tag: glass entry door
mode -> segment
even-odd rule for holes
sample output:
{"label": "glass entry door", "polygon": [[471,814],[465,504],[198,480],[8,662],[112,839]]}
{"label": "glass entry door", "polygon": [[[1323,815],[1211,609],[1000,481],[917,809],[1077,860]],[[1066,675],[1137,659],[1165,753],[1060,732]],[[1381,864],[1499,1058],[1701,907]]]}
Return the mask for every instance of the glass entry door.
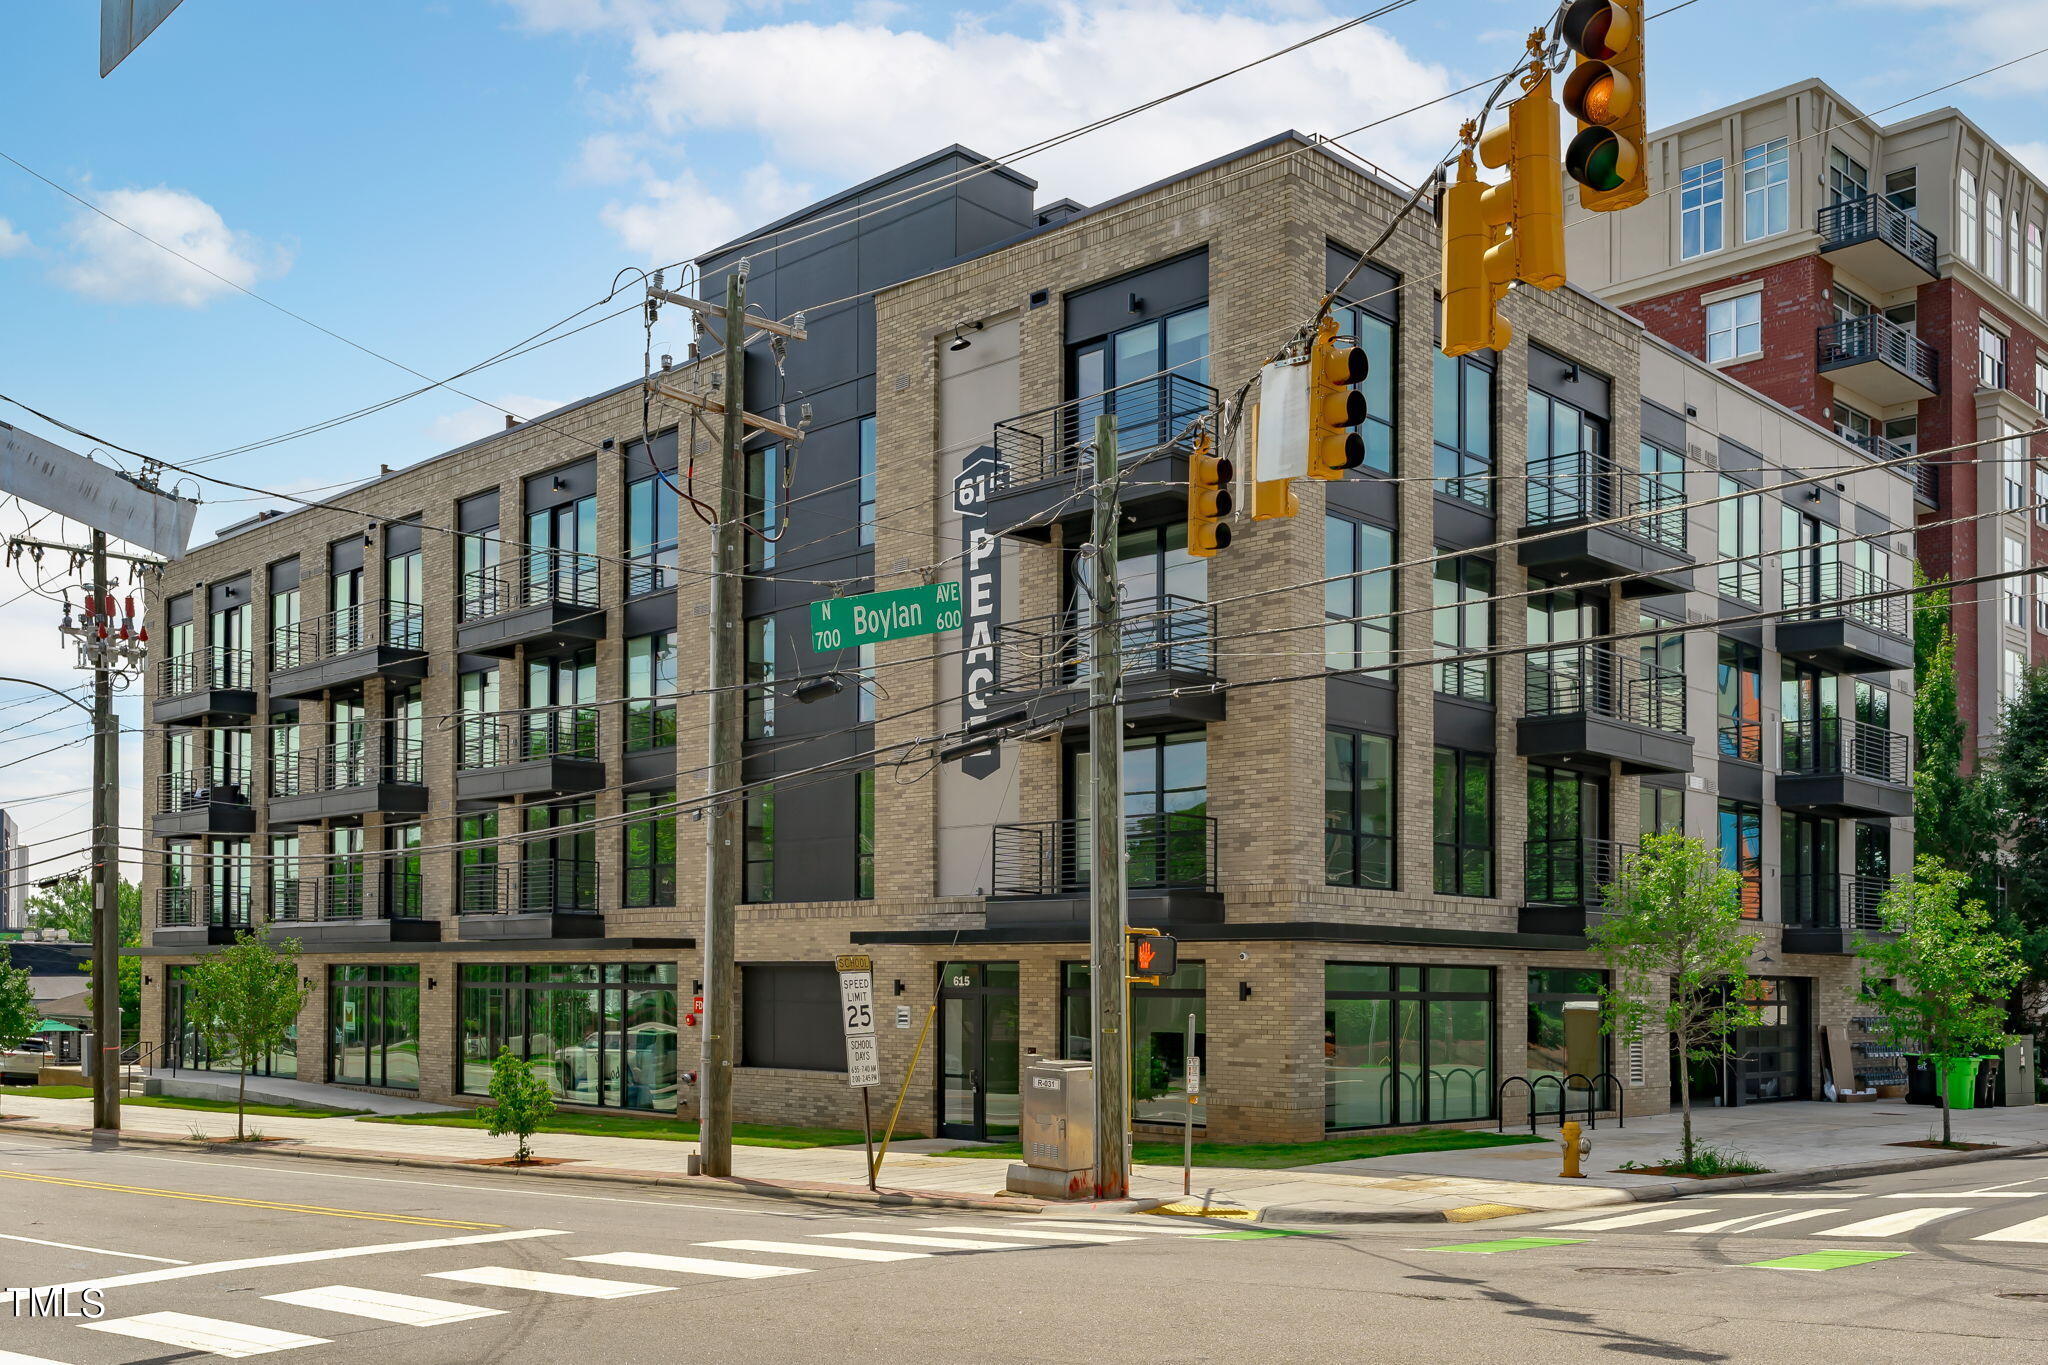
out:
{"label": "glass entry door", "polygon": [[1756,1026],[1737,1030],[1738,1055],[1733,1059],[1735,1102],[1741,1104],[1781,1100],[1797,1100],[1807,1098],[1807,1035],[1804,980],[1795,978],[1754,978],[1752,984],[1761,1022]]}
{"label": "glass entry door", "polygon": [[1014,963],[952,963],[941,966],[938,1056],[938,1136],[980,1141],[1012,1136],[1019,1132],[1019,1033],[1018,966]]}

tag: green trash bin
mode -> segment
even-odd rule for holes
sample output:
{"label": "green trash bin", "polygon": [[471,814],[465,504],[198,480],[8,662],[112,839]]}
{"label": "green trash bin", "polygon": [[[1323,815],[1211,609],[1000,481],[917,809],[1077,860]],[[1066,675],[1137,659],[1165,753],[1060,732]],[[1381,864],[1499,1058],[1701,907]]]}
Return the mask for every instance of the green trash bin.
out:
{"label": "green trash bin", "polygon": [[1947,1097],[1947,1105],[1952,1110],[1976,1108],[1976,1077],[1983,1059],[1976,1056],[1934,1058],[1938,1071],[1939,1083]]}

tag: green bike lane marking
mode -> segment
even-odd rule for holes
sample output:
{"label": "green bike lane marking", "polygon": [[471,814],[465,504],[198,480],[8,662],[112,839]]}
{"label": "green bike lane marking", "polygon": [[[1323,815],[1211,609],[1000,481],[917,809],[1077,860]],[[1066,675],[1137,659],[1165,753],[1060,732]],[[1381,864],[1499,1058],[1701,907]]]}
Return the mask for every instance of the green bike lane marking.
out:
{"label": "green bike lane marking", "polygon": [[1492,1254],[1512,1251],[1582,1244],[1588,1239],[1566,1239],[1531,1237],[1524,1237],[1434,1246],[1424,1249],[1431,1251],[1479,1254]]}
{"label": "green bike lane marking", "polygon": [[1764,1268],[1789,1270],[1826,1271],[1885,1261],[1910,1255],[1910,1252],[1828,1249],[1746,1264],[1744,1268]]}

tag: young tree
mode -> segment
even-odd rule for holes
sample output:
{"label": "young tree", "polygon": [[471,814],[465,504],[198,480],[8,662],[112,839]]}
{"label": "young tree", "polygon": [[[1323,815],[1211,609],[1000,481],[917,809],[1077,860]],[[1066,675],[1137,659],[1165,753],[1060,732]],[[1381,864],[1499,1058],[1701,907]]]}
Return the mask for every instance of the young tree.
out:
{"label": "young tree", "polygon": [[12,1051],[31,1035],[41,1018],[34,996],[30,973],[0,959],[0,1051]]}
{"label": "young tree", "polygon": [[[1683,1062],[1717,1060],[1731,1054],[1733,1029],[1756,1023],[1759,1013],[1752,1002],[1747,960],[1762,936],[1743,931],[1739,872],[1722,867],[1717,852],[1701,840],[1672,831],[1645,836],[1638,851],[1625,856],[1616,882],[1603,889],[1606,916],[1587,933],[1610,972],[1610,985],[1604,993],[1604,1025],[1611,1033],[1648,1042],[1656,1033],[1668,1033]],[[1689,1065],[1681,1065],[1682,1168],[1691,1169],[1697,1156],[1692,1123],[1692,1081]]]}
{"label": "young tree", "polygon": [[536,1075],[532,1064],[517,1057],[509,1047],[504,1047],[493,1063],[489,1092],[493,1103],[480,1109],[490,1136],[515,1135],[518,1140],[513,1162],[520,1164],[531,1160],[529,1139],[556,1110],[554,1098],[546,1083]]}
{"label": "young tree", "polygon": [[[1950,594],[1946,587],[1923,592],[1916,600],[1914,725],[1918,756],[1914,774],[1916,848],[1969,878],[1971,894],[1988,904],[1995,901],[1999,800],[1997,779],[1981,767],[1969,768],[1957,680],[1956,651],[1950,624]],[[1916,582],[1926,584],[1916,568]]]}
{"label": "young tree", "polygon": [[298,967],[299,943],[291,939],[272,949],[253,932],[243,931],[234,944],[207,955],[185,970],[186,1012],[212,1056],[218,1059],[233,1059],[241,1070],[237,1094],[237,1140],[243,1138],[247,1075],[250,1067],[284,1042],[311,990],[300,982]]}
{"label": "young tree", "polygon": [[1925,856],[1918,860],[1913,878],[1894,887],[1881,904],[1880,913],[1889,938],[1859,940],[1857,950],[1865,965],[1864,988],[1879,1012],[1882,1033],[1894,1047],[1929,1054],[1936,1062],[1944,1146],[1953,1141],[1944,1061],[2002,1050],[2012,1041],[2004,1026],[2009,994],[2024,972],[2014,941],[1997,932],[1981,902],[1965,898],[1967,877]]}

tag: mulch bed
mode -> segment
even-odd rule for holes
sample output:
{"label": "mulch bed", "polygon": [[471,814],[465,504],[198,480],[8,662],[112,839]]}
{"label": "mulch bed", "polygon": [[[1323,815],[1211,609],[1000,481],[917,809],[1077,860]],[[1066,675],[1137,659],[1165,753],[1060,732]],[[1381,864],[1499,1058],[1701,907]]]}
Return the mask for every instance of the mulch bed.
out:
{"label": "mulch bed", "polygon": [[1890,1143],[1886,1145],[1956,1151],[1972,1151],[1996,1149],[2003,1144],[1974,1143],[1945,1143],[1935,1140],[1919,1140]]}
{"label": "mulch bed", "polygon": [[571,1164],[577,1159],[535,1157],[522,1161],[512,1157],[467,1159],[458,1164],[501,1167],[520,1167],[553,1166]]}

